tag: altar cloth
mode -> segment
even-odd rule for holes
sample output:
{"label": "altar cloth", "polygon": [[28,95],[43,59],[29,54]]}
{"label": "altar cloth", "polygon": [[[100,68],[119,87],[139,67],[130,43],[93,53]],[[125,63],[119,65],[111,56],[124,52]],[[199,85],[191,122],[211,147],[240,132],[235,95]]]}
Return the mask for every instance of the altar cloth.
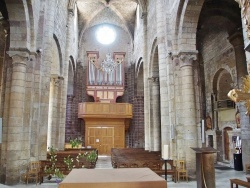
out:
{"label": "altar cloth", "polygon": [[59,188],[167,188],[167,184],[166,180],[158,175],[149,168],[119,168],[117,169],[73,169],[59,185]]}

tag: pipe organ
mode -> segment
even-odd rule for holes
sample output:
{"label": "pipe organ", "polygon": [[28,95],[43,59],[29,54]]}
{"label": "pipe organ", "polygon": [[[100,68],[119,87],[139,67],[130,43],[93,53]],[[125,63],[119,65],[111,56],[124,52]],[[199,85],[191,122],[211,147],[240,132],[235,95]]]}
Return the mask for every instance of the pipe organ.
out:
{"label": "pipe organ", "polygon": [[115,103],[118,96],[122,96],[124,92],[124,63],[125,53],[121,52],[114,52],[112,57],[111,54],[106,54],[106,57],[100,64],[99,59],[99,53],[97,52],[87,52],[88,62],[88,76],[87,81],[88,79],[87,88],[87,94],[94,97],[94,98],[96,102],[100,102]]}
{"label": "pipe organ", "polygon": [[79,103],[78,108],[78,118],[84,119],[85,123],[85,142],[86,146],[90,146],[98,149],[98,153],[101,155],[110,155],[111,148],[125,148],[125,133],[129,128],[130,120],[132,117],[132,105],[128,103],[116,103],[116,99],[124,94],[124,65],[125,53],[121,52],[116,52],[112,54],[106,54],[106,58],[99,62],[99,53],[95,51],[89,51],[87,54],[88,71],[87,78],[87,94],[94,97],[94,102]]}

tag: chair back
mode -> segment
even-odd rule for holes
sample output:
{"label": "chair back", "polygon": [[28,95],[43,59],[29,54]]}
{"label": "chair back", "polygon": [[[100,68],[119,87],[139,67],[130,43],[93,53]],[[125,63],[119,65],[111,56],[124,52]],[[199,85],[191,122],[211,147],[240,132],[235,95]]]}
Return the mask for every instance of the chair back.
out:
{"label": "chair back", "polygon": [[185,161],[183,160],[177,160],[177,168],[180,170],[185,170],[186,169],[185,165]]}
{"label": "chair back", "polygon": [[31,172],[35,173],[40,171],[40,162],[38,161],[31,161],[30,164],[29,172]]}

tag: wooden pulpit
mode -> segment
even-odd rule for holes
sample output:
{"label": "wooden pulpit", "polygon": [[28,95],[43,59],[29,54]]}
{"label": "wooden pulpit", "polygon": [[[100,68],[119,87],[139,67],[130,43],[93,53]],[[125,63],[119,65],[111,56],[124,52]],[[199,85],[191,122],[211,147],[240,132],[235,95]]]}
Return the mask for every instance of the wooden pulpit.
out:
{"label": "wooden pulpit", "polygon": [[193,149],[196,153],[196,174],[197,184],[197,188],[215,188],[215,177],[214,158],[214,153],[216,153],[218,151],[211,147],[203,147],[201,148],[190,148]]}

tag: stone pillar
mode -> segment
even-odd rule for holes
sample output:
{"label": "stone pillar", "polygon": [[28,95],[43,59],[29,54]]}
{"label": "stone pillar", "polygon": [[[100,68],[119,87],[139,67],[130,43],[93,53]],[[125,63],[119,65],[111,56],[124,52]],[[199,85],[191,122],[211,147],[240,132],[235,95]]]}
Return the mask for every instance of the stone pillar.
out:
{"label": "stone pillar", "polygon": [[[246,55],[244,50],[244,46],[243,37],[241,32],[237,32],[230,36],[229,39],[230,42],[233,46],[235,51],[236,67],[237,75],[237,84],[238,88],[242,88],[242,85],[243,81],[242,77],[248,75],[247,70],[246,59]],[[242,144],[242,155],[243,167],[245,167],[245,163],[246,164],[250,163],[249,154],[250,156],[250,148],[248,147],[250,143],[250,134],[249,117],[244,113],[247,111],[246,106],[245,107],[246,102],[240,102],[236,104],[239,109],[240,113],[241,134]]]}
{"label": "stone pillar", "polygon": [[58,95],[58,91],[59,83],[58,75],[54,75],[51,77],[50,88],[49,104],[49,108],[48,127],[48,131],[47,142],[47,146],[49,147],[54,146],[52,147],[57,148],[57,134],[56,134],[58,126],[60,120],[58,119],[57,112],[59,110],[57,107],[58,98],[57,100]]}
{"label": "stone pillar", "polygon": [[46,1],[46,5],[44,8],[45,12],[44,14],[46,22],[44,22],[43,48],[43,51],[41,57],[41,64],[39,68],[39,70],[41,74],[36,77],[41,80],[40,81],[39,95],[39,99],[37,99],[37,105],[39,105],[38,124],[39,133],[38,135],[38,139],[39,145],[38,143],[37,147],[39,154],[39,159],[46,159],[47,155],[47,144],[48,122],[49,100],[49,93],[51,73],[50,70],[51,70],[52,56],[52,52],[51,48],[53,40],[54,25],[56,2],[56,0],[49,0],[51,1]]}
{"label": "stone pillar", "polygon": [[242,77],[246,76],[248,73],[247,74],[246,58],[244,48],[243,37],[241,32],[236,32],[238,33],[235,33],[228,38],[230,43],[233,45],[235,53],[236,65],[237,78],[237,82],[238,88],[241,88],[242,82],[243,82]]}
{"label": "stone pillar", "polygon": [[25,170],[25,167],[30,157],[29,131],[29,127],[27,127],[23,124],[25,116],[24,117],[25,94],[26,72],[26,67],[29,54],[25,52],[10,52],[8,53],[12,58],[12,74],[10,90],[10,101],[8,123],[7,133],[8,133],[7,137],[6,158],[6,184],[14,184],[18,182],[20,177],[20,172]]}
{"label": "stone pillar", "polygon": [[180,121],[182,125],[183,137],[183,145],[180,149],[184,150],[184,156],[180,156],[185,158],[186,160],[187,168],[192,175],[195,171],[195,156],[192,151],[191,147],[197,147],[198,144],[197,137],[196,117],[194,84],[193,77],[193,61],[196,60],[196,54],[190,53],[181,53],[179,54],[180,60],[181,87],[182,93],[182,112],[181,110],[182,115],[180,116],[182,120]]}
{"label": "stone pillar", "polygon": [[152,124],[153,130],[153,134],[151,135],[153,140],[150,142],[153,142],[153,147],[150,149],[153,151],[160,151],[161,149],[161,138],[160,134],[161,132],[161,124],[160,119],[161,115],[160,108],[160,93],[159,78],[157,77],[153,77],[152,80],[152,98],[151,102],[152,116],[153,121]]}
{"label": "stone pillar", "polygon": [[60,110],[59,114],[60,120],[60,124],[58,128],[58,144],[59,149],[63,149],[64,148],[65,138],[65,133],[66,113],[67,96],[68,78],[68,70],[70,58],[70,51],[73,39],[73,23],[74,23],[73,19],[75,15],[74,16],[75,1],[70,0],[68,7],[67,33],[66,45],[65,58],[65,64],[63,72],[63,77],[61,77],[61,84],[59,96],[60,100]]}
{"label": "stone pillar", "polygon": [[169,109],[169,102],[168,97],[169,97],[167,84],[165,84],[169,81],[168,78],[167,71],[166,54],[166,50],[167,48],[165,44],[166,42],[166,11],[165,9],[166,5],[166,1],[162,0],[157,0],[156,3],[156,22],[157,30],[156,28],[157,34],[158,54],[159,68],[159,72],[160,94],[160,110],[161,122],[160,120],[161,126],[161,149],[163,152],[163,147],[165,144],[170,145],[170,128]]}
{"label": "stone pillar", "polygon": [[150,109],[150,96],[148,78],[149,77],[148,72],[149,67],[148,66],[148,55],[147,50],[148,52],[147,45],[147,14],[145,11],[142,16],[143,18],[143,31],[144,37],[143,42],[144,40],[143,49],[143,65],[144,83],[144,114],[145,130],[144,128],[145,134],[145,150],[149,150],[150,148]]}

